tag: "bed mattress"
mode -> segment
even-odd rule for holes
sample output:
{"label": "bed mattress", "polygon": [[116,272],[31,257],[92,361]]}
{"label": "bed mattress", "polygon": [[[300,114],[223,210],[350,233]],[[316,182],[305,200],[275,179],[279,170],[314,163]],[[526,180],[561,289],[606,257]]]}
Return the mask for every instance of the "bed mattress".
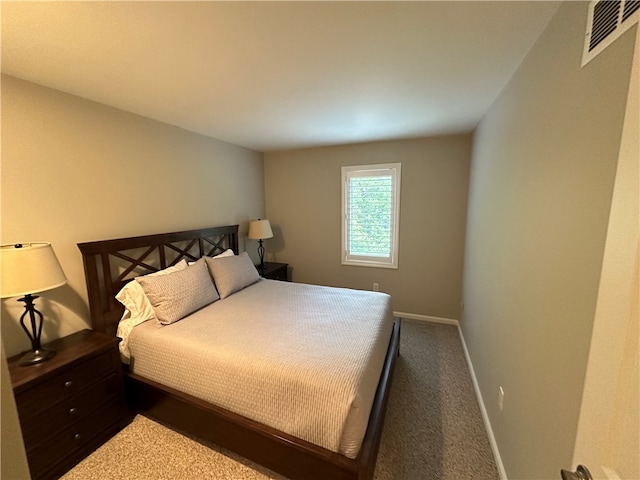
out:
{"label": "bed mattress", "polygon": [[132,372],[141,376],[184,392],[231,411],[350,458],[356,457],[363,439],[393,326],[390,297],[383,293],[283,282],[264,279],[238,292],[197,311],[180,321],[160,328],[152,321],[133,327],[128,340]]}

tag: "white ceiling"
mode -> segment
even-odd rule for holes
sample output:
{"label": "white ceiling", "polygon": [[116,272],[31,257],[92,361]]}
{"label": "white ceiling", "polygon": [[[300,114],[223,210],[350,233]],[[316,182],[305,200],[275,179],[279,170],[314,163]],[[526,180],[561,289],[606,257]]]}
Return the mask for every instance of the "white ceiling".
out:
{"label": "white ceiling", "polygon": [[2,69],[4,73],[259,151],[392,139],[472,131],[504,86],[557,9],[558,3],[534,1],[416,2],[2,2]]}

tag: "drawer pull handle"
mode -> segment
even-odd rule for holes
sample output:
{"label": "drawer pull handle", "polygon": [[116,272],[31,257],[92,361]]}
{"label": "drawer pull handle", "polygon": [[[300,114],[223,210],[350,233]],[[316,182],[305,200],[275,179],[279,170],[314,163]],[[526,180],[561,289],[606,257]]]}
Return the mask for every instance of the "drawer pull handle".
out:
{"label": "drawer pull handle", "polygon": [[76,413],[77,412],[77,408],[75,407],[73,407],[69,409],[69,414],[72,415]]}
{"label": "drawer pull handle", "polygon": [[75,441],[79,441],[81,439],[81,435],[82,434],[76,433],[73,438]]}
{"label": "drawer pull handle", "polygon": [[66,381],[64,384],[65,388],[70,388],[73,384],[73,382],[71,381]]}

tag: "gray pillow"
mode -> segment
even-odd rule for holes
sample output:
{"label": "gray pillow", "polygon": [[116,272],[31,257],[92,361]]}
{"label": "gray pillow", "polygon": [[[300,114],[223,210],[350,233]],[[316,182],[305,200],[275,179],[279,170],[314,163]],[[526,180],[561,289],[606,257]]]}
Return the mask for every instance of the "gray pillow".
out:
{"label": "gray pillow", "polygon": [[210,271],[221,299],[223,299],[240,290],[258,281],[260,277],[247,252],[243,252],[237,256],[206,258],[205,259]]}
{"label": "gray pillow", "polygon": [[165,275],[135,277],[142,287],[154,310],[159,323],[165,325],[178,321],[193,312],[215,301],[220,298],[213,284],[205,263],[204,258],[185,269]]}

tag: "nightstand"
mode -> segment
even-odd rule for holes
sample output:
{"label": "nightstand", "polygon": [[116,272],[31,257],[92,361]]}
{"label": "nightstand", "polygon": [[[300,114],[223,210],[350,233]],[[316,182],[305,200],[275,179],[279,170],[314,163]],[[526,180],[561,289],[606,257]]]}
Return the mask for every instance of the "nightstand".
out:
{"label": "nightstand", "polygon": [[261,270],[257,264],[256,267],[259,273],[263,278],[275,280],[288,281],[288,271],[287,273],[288,264],[284,263],[264,262],[265,268]]}
{"label": "nightstand", "polygon": [[18,366],[21,354],[7,359],[32,480],[58,478],[119,431],[126,424],[126,409],[122,371],[118,347],[119,339],[89,330],[83,330],[50,343],[46,346],[57,351],[53,358],[45,362],[29,366]]}

